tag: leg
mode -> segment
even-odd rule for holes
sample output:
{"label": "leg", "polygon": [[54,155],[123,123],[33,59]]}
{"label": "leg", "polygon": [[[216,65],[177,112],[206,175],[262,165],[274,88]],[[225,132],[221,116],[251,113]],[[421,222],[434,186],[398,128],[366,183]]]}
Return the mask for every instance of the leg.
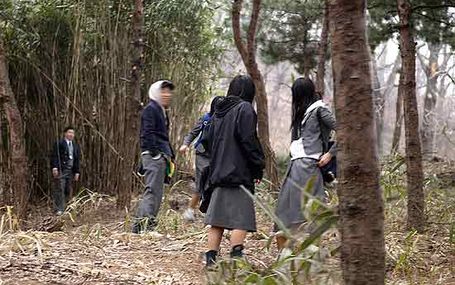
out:
{"label": "leg", "polygon": [[280,251],[286,247],[287,242],[287,238],[281,235],[277,235],[276,238],[277,247],[279,251]]}
{"label": "leg", "polygon": [[67,202],[68,203],[71,198],[71,194],[73,178],[73,174],[70,172],[67,173],[64,173],[65,181],[64,196],[65,206]]}
{"label": "leg", "polygon": [[196,188],[192,196],[192,198],[190,202],[190,208],[195,209],[197,209],[201,196],[202,184],[201,186],[202,180],[202,174],[204,169],[209,166],[210,162],[210,159],[200,154],[197,154],[196,157]]}
{"label": "leg", "polygon": [[54,207],[56,211],[60,214],[60,211],[62,214],[65,208],[64,198],[64,194],[66,183],[64,177],[60,176],[59,177],[54,179],[54,186],[53,197]]}
{"label": "leg", "polygon": [[232,231],[230,242],[231,246],[231,258],[239,258],[243,257],[244,242],[246,238],[247,232],[248,231],[243,230],[239,230],[237,229]]}
{"label": "leg", "polygon": [[[152,157],[151,155],[143,155],[142,158],[144,168],[146,172],[145,176],[146,188],[142,199],[139,203],[136,218],[141,221],[144,217],[148,219],[145,223],[142,230],[153,227],[156,222],[155,220],[158,214],[162,200],[164,189],[164,183],[166,167],[166,162],[163,156]],[[139,226],[136,220],[135,228]],[[133,231],[136,231],[133,227]]]}
{"label": "leg", "polygon": [[183,217],[186,221],[192,222],[196,220],[195,215],[195,210],[199,209],[198,208],[199,202],[201,197],[199,193],[193,193],[190,201],[189,208],[184,212]]}
{"label": "leg", "polygon": [[224,230],[223,228],[216,227],[212,227],[209,229],[208,238],[208,246],[209,250],[219,251],[217,250],[219,250]]}
{"label": "leg", "polygon": [[196,210],[198,208],[199,202],[201,197],[199,193],[193,193],[191,198],[189,207],[194,210]]}
{"label": "leg", "polygon": [[209,267],[215,265],[222,238],[222,237],[224,230],[223,228],[216,227],[212,227],[209,229],[208,236],[208,249],[209,249],[206,253],[206,266]]}

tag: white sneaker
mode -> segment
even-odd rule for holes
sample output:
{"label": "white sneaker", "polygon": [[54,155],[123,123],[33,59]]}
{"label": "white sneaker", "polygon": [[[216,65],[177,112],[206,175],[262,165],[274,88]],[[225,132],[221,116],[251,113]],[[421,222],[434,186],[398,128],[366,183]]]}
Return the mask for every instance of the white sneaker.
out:
{"label": "white sneaker", "polygon": [[196,218],[195,219],[194,210],[190,208],[188,208],[183,214],[183,219],[188,222],[194,222]]}
{"label": "white sneaker", "polygon": [[56,215],[58,216],[62,216],[64,212],[62,211],[57,211]]}

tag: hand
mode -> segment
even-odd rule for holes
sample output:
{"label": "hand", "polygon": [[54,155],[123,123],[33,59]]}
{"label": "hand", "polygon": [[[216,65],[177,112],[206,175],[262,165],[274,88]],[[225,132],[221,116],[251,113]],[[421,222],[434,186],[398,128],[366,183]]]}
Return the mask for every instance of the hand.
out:
{"label": "hand", "polygon": [[183,153],[187,153],[189,151],[189,147],[186,145],[182,145],[179,150],[179,152],[183,154]]}
{"label": "hand", "polygon": [[78,182],[77,181],[79,180],[80,176],[79,172],[78,174],[77,172],[74,176],[74,181]]}
{"label": "hand", "polygon": [[318,163],[319,168],[320,167],[323,167],[328,164],[331,160],[332,159],[332,155],[329,153],[325,153],[320,159]]}
{"label": "hand", "polygon": [[52,169],[52,174],[54,178],[58,178],[59,174],[59,173],[57,168],[53,168],[55,169]]}

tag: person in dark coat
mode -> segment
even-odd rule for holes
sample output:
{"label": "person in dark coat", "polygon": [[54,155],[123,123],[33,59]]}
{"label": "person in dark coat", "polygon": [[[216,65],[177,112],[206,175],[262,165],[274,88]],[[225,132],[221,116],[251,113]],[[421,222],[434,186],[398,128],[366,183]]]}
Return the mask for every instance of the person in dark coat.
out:
{"label": "person in dark coat", "polygon": [[255,182],[263,178],[263,170],[265,166],[263,150],[257,137],[257,116],[252,104],[255,93],[255,85],[249,76],[238,76],[234,78],[230,84],[226,97],[218,105],[210,126],[207,146],[211,154],[209,183],[213,190],[204,223],[211,226],[208,235],[208,250],[206,254],[206,266],[215,264],[223,233],[225,229],[232,230],[231,239],[231,257],[235,258],[243,256],[244,243],[247,232],[256,232],[255,210],[253,200],[241,186],[245,187],[254,194]]}
{"label": "person in dark coat", "polygon": [[[329,141],[330,133],[335,130],[336,124],[334,115],[321,99],[319,95],[315,92],[315,87],[311,79],[299,78],[294,83],[292,87],[292,140],[290,148],[291,158],[286,176],[281,188],[277,202],[276,215],[288,229],[296,231],[306,222],[303,213],[304,204],[302,206],[302,191],[306,190],[307,185],[313,185],[310,194],[314,197],[322,199],[325,194],[323,187],[323,179],[320,168],[328,164],[332,158],[336,153],[336,143],[329,148]],[[285,245],[287,240],[277,232],[277,244],[281,250]],[[310,179],[313,179],[313,183],[309,184]]]}
{"label": "person in dark coat", "polygon": [[191,131],[184,137],[183,143],[179,150],[183,154],[187,153],[190,149],[191,144],[195,148],[196,152],[195,166],[196,174],[196,186],[193,191],[191,200],[189,204],[189,208],[183,213],[183,218],[188,221],[195,221],[195,212],[198,206],[201,196],[200,190],[202,189],[201,182],[201,177],[203,170],[209,166],[210,160],[210,154],[209,150],[206,150],[201,142],[204,132],[207,132],[212,117],[215,112],[216,106],[218,102],[224,98],[218,95],[217,97],[213,98],[211,104],[209,112],[204,114],[198,121]]}
{"label": "person in dark coat", "polygon": [[54,144],[50,160],[51,164],[52,173],[55,183],[53,194],[54,205],[57,215],[62,215],[65,210],[67,201],[70,199],[72,186],[72,181],[78,181],[80,177],[80,147],[74,142],[75,132],[74,127],[66,127],[64,131],[64,137]]}
{"label": "person in dark coat", "polygon": [[140,233],[154,230],[156,224],[156,220],[162,201],[166,176],[166,170],[168,166],[174,158],[174,153],[170,144],[168,131],[169,127],[169,120],[165,108],[169,107],[171,103],[174,87],[173,83],[166,80],[158,81],[151,85],[149,92],[150,103],[143,110],[141,118],[140,136],[141,156],[141,161],[145,174],[145,181],[146,187],[142,198],[138,205],[136,216],[133,225],[132,233]]}

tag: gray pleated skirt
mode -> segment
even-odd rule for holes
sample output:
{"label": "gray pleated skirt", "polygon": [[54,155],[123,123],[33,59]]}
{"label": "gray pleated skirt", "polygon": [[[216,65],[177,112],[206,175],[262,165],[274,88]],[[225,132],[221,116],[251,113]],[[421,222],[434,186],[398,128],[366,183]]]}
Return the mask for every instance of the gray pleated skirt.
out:
{"label": "gray pleated skirt", "polygon": [[313,176],[314,180],[313,189],[309,189],[309,194],[321,199],[325,196],[323,185],[323,179],[316,160],[307,158],[302,158],[291,161],[286,176],[279,194],[276,211],[276,215],[288,229],[294,229],[305,222],[302,203],[303,196],[303,192],[306,188],[308,183]]}
{"label": "gray pleated skirt", "polygon": [[237,229],[252,232],[256,232],[256,221],[254,203],[253,199],[239,187],[218,187],[214,189],[206,215],[205,220],[205,224],[231,230]]}
{"label": "gray pleated skirt", "polygon": [[200,191],[202,188],[200,184],[201,184],[201,177],[203,169],[209,166],[210,162],[210,158],[204,155],[198,154],[196,154],[195,164],[196,172],[196,186],[194,189],[194,193],[199,194],[201,194]]}

